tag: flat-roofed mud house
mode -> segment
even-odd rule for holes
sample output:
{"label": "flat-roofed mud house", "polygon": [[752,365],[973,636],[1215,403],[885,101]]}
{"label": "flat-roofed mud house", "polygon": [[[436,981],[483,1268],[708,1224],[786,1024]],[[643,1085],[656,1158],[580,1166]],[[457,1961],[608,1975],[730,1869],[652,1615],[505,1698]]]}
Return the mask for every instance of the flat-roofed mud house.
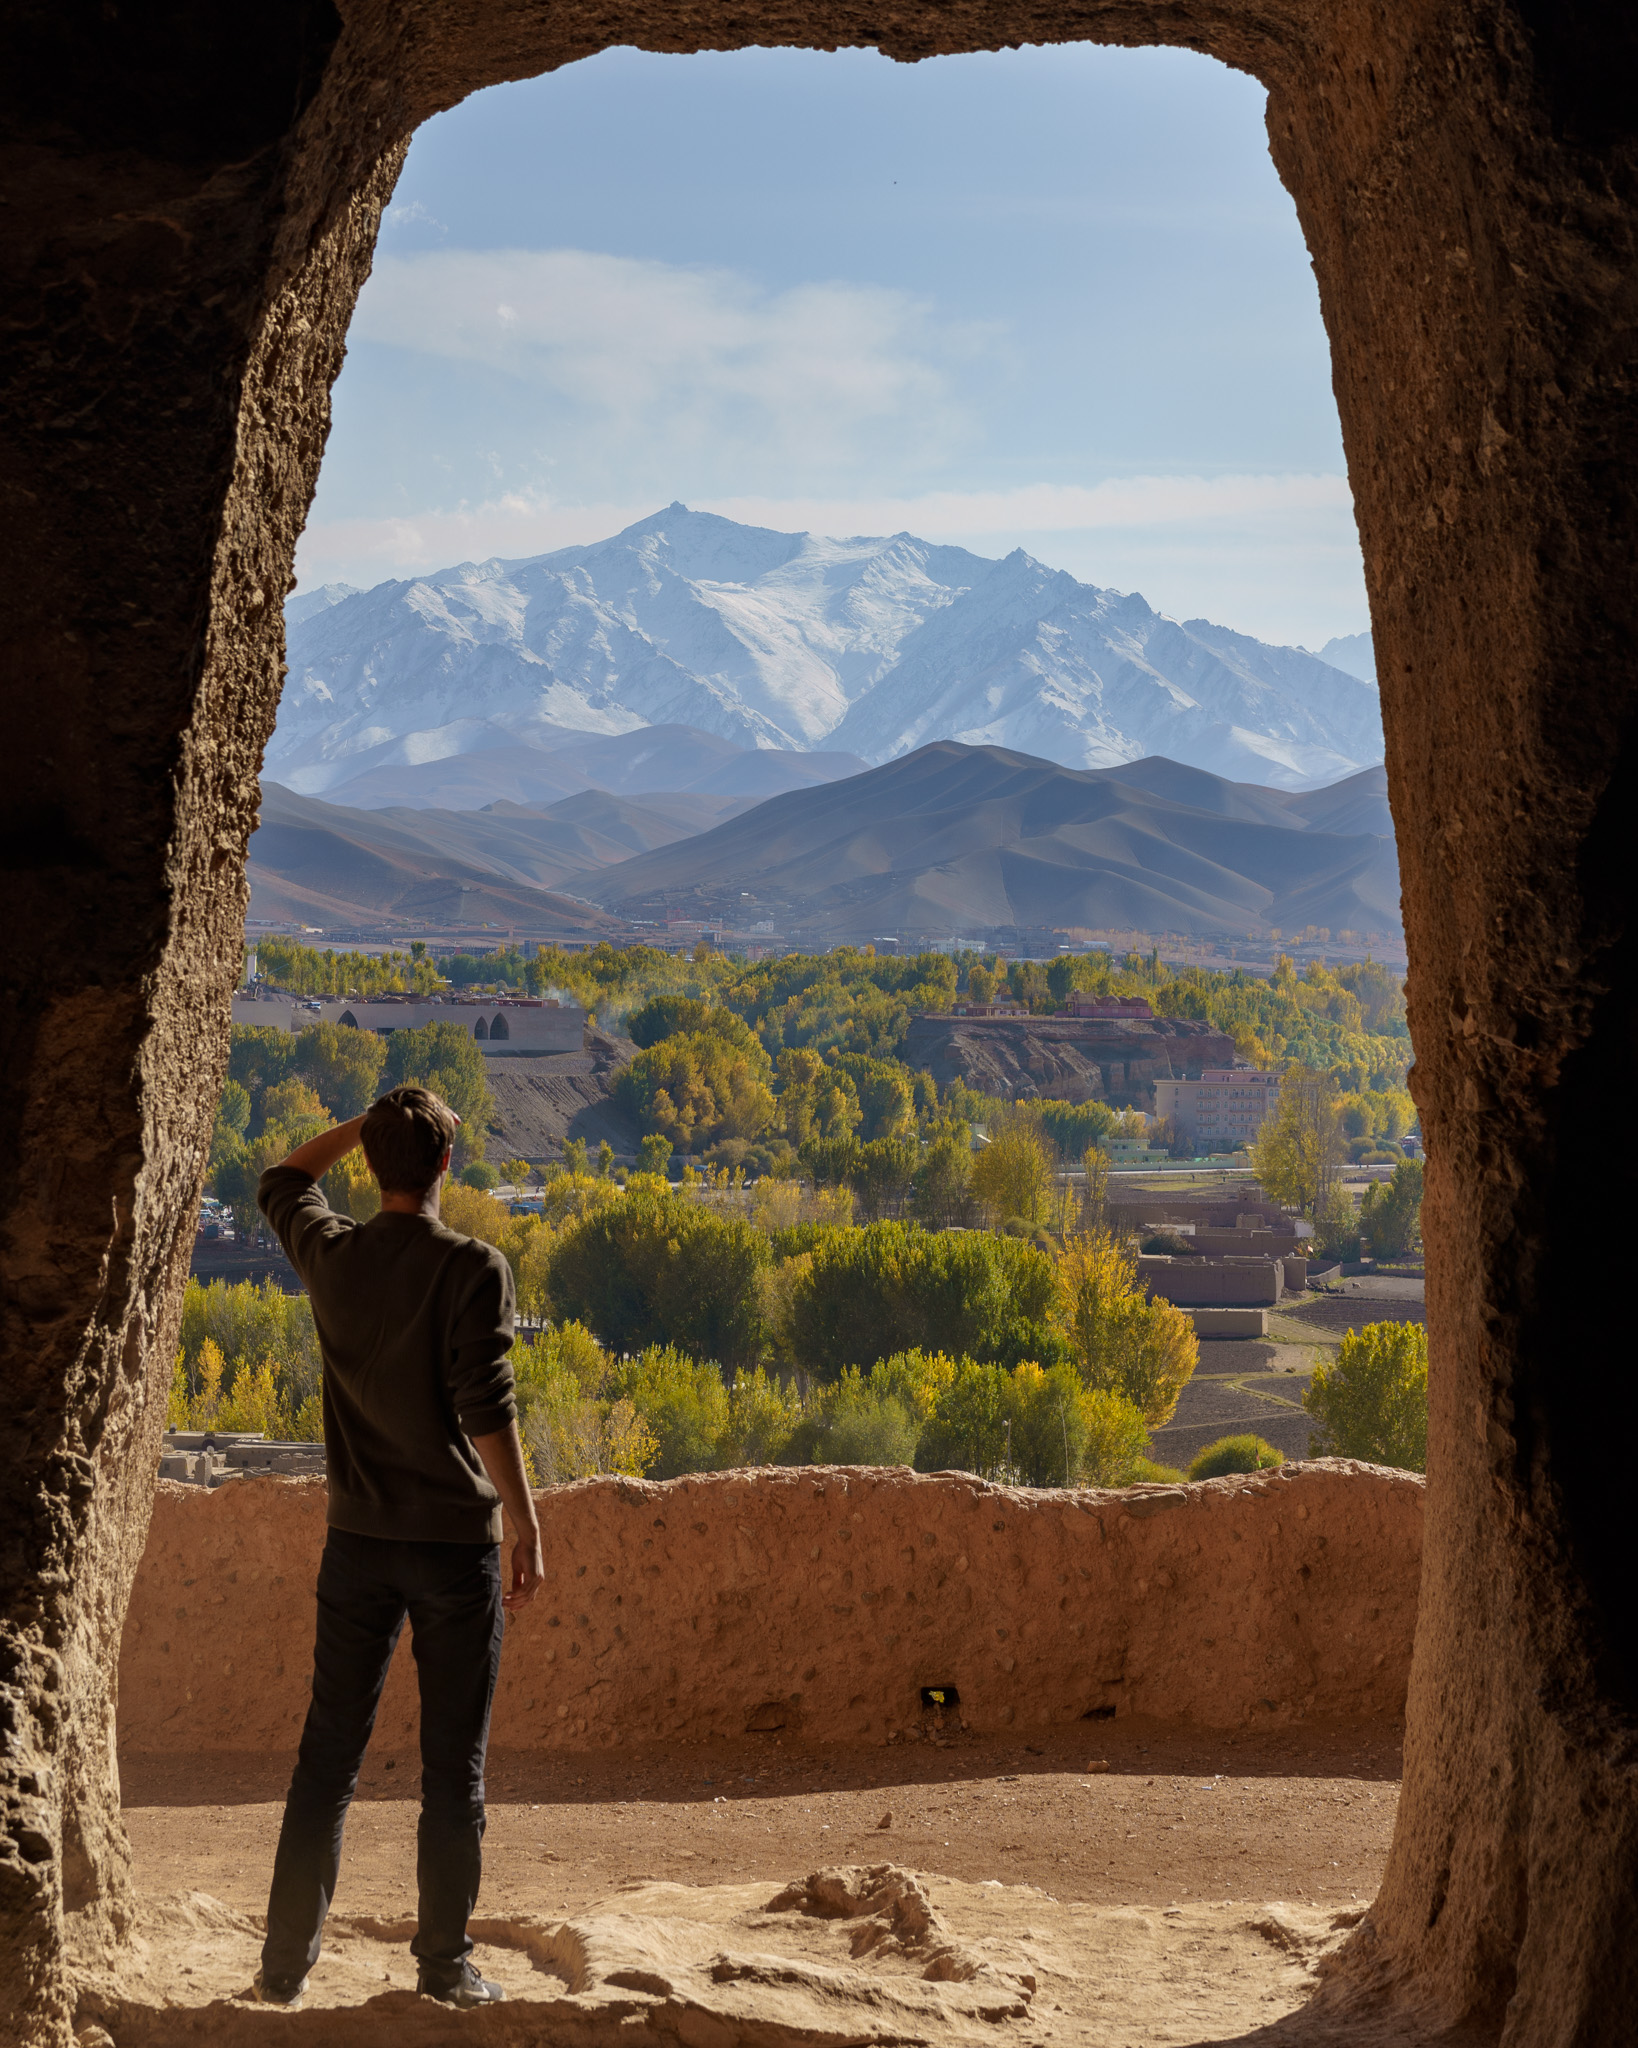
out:
{"label": "flat-roofed mud house", "polygon": [[577,1005],[549,998],[505,997],[501,998],[388,996],[375,999],[233,997],[233,1023],[299,1031],[321,1021],[383,1034],[439,1022],[456,1024],[471,1035],[489,1058],[582,1051],[587,1013]]}
{"label": "flat-roofed mud house", "polygon": [[1313,2021],[1352,2039],[1375,2011],[1406,2037],[1611,2046],[1631,2039],[1638,1946],[1638,1539],[1629,1505],[1638,1377],[1608,1370],[1602,1297],[1583,1283],[1584,1217],[1625,1192],[1605,1134],[1631,1120],[1638,986],[1631,847],[1638,793],[1638,10],[1600,0],[1446,0],[1438,7],[1323,0],[892,0],[700,0],[684,11],[643,0],[242,0],[230,8],[184,0],[168,9],[23,6],[8,15],[0,506],[6,936],[0,1068],[0,1420],[8,1457],[0,1551],[0,2039],[68,2047],[77,1956],[118,1947],[131,1929],[130,1869],[112,1757],[114,1663],[150,1508],[167,1378],[242,949],[246,846],[283,672],[282,600],[320,462],[348,320],[413,130],[468,93],[624,43],[658,50],[874,43],[896,59],[1071,38],[1189,46],[1264,81],[1270,148],[1302,219],[1317,278],[1367,572],[1401,867],[1416,1098],[1428,1147],[1429,1491],[1402,1801],[1382,1893],[1318,1993]]}

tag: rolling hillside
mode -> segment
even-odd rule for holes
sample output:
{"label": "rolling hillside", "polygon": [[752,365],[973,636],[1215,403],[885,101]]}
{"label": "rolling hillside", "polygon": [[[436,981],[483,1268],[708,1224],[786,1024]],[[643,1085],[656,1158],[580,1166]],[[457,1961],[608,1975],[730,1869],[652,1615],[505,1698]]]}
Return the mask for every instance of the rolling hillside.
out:
{"label": "rolling hillside", "polygon": [[782,796],[657,855],[637,856],[581,885],[601,905],[631,919],[683,913],[745,921],[751,908],[783,929],[832,939],[883,932],[975,933],[1013,926],[1119,927],[1214,936],[1254,935],[1315,925],[1387,934],[1399,928],[1398,875],[1393,838],[1366,829],[1327,830],[1327,822],[1386,822],[1381,769],[1368,770],[1331,790],[1296,794],[1238,785],[1162,760],[1109,771],[1077,771],[1002,749],[942,741],[843,782]]}

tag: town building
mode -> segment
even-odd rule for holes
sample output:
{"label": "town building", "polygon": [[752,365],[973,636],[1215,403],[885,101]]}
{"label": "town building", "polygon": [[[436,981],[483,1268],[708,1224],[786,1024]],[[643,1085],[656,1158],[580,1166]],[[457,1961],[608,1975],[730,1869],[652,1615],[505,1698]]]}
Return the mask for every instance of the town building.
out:
{"label": "town building", "polygon": [[1151,1149],[1146,1138],[1110,1138],[1100,1141],[1108,1154],[1112,1170],[1130,1170],[1165,1166],[1171,1164],[1171,1155],[1168,1151]]}
{"label": "town building", "polygon": [[436,1022],[455,1024],[473,1036],[489,1059],[582,1051],[587,1013],[577,1005],[543,998],[382,995],[367,999],[331,997],[308,998],[263,995],[235,995],[231,1018],[235,1024],[281,1028],[297,1032],[322,1021],[383,1034]]}
{"label": "town building", "polygon": [[1072,991],[1067,998],[1062,1014],[1075,1017],[1140,1021],[1153,1019],[1156,1014],[1148,1001],[1140,997],[1122,997],[1089,994],[1083,991]]}
{"label": "town building", "polygon": [[1171,1122],[1181,1140],[1198,1156],[1232,1151],[1255,1140],[1274,1105],[1280,1084],[1280,1076],[1247,1068],[1206,1068],[1198,1079],[1157,1079],[1155,1083],[1155,1114]]}

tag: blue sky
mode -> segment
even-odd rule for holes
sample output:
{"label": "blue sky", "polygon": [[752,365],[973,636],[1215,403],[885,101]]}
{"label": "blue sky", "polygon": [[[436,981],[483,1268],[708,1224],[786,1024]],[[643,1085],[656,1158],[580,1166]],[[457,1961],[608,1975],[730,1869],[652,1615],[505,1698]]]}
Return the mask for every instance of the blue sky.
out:
{"label": "blue sky", "polygon": [[604,535],[674,499],[770,525],[846,533],[912,531],[996,555],[1018,546],[1091,582],[1140,591],[1161,609],[1312,647],[1369,623],[1316,290],[1294,211],[1267,158],[1260,86],[1190,53],[1079,46],[895,64],[871,52],[759,51],[684,58],[615,50],[542,79],[485,92],[427,125],[415,138],[353,326],[318,495],[297,562],[304,586],[334,579],[366,584],[466,559],[523,555]]}

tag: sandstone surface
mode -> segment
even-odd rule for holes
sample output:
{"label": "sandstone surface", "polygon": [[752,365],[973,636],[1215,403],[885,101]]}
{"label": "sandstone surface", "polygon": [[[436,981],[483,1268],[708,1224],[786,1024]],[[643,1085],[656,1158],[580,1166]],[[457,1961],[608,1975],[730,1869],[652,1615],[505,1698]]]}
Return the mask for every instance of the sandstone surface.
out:
{"label": "sandstone surface", "polygon": [[1078,1103],[1096,1099],[1120,1107],[1154,1108],[1156,1078],[1198,1078],[1205,1066],[1231,1066],[1237,1056],[1232,1038],[1193,1021],[1161,1018],[1134,1023],[1052,1017],[982,1018],[929,1015],[913,1019],[900,1054],[907,1064],[924,1069],[944,1087],[957,1077],[979,1092],[1007,1099],[1055,1099]]}
{"label": "sandstone surface", "polygon": [[[1361,1910],[1205,1904],[1134,1910],[1066,1906],[1036,1888],[961,1884],[888,1865],[821,1868],[784,1886],[632,1883],[567,1919],[532,1913],[475,1919],[476,1963],[507,1992],[505,2005],[460,2017],[417,1995],[406,1946],[414,1922],[336,1915],[302,2011],[274,2016],[246,1999],[260,1943],[260,1922],[198,1892],[146,1902],[134,1944],[118,1965],[81,1981],[76,2018],[80,2048],[262,2045],[274,2025],[283,2039],[335,2048],[470,2040],[510,2048],[923,2048],[1042,2043],[1068,2048],[1206,2042],[1292,2014],[1313,1991]],[[1355,2034],[1352,2048],[1374,2048],[1383,2035]]]}
{"label": "sandstone surface", "polygon": [[240,962],[258,771],[283,680],[283,597],[318,472],[347,325],[412,133],[465,95],[625,44],[653,50],[872,44],[896,59],[1071,39],[1184,46],[1246,69],[1268,87],[1268,140],[1312,251],[1365,562],[1402,880],[1416,1096],[1427,1136],[1431,1479],[1403,1808],[1380,1899],[1343,1972],[1359,1998],[1514,2044],[1626,2044],[1638,1951],[1638,1612],[1628,1466],[1638,1427],[1638,1377],[1610,1366],[1608,1294],[1585,1284],[1586,1217],[1624,1194],[1620,1131],[1638,1085],[1638,933],[1625,855],[1638,811],[1638,95],[1638,11],[1601,0],[1458,0],[1405,8],[1338,0],[926,0],[521,6],[514,0],[249,0],[234,8],[16,9],[1,79],[8,188],[0,236],[8,338],[0,380],[0,546],[27,570],[0,585],[0,743],[8,769],[6,990],[0,996],[0,1421],[10,1457],[0,1569],[0,2039],[67,2048],[71,1946],[125,1941],[134,1908],[112,1756],[113,1684],[128,1596],[142,1552],[189,1247]]}
{"label": "sandstone surface", "polygon": [[[975,1730],[1028,1730],[1134,1714],[1222,1729],[1320,1716],[1396,1716],[1403,1708],[1418,1597],[1423,1487],[1420,1477],[1330,1460],[1196,1485],[1079,1492],[1007,1490],[961,1475],[917,1475],[903,1469],[775,1468],[664,1481],[590,1480],[539,1495],[548,1577],[537,1603],[509,1629],[491,1734],[497,1748],[588,1747],[790,1731],[807,1739],[875,1743],[962,1722]],[[243,1480],[213,1492],[162,1483],[127,1622],[120,1668],[119,1740],[127,1752],[294,1749],[311,1671],[314,1587],[326,1520],[323,1481]],[[408,1642],[400,1646],[382,1703],[377,1740],[390,1750],[413,1746],[418,1713]],[[959,1706],[923,1705],[923,1690],[953,1689]]]}

